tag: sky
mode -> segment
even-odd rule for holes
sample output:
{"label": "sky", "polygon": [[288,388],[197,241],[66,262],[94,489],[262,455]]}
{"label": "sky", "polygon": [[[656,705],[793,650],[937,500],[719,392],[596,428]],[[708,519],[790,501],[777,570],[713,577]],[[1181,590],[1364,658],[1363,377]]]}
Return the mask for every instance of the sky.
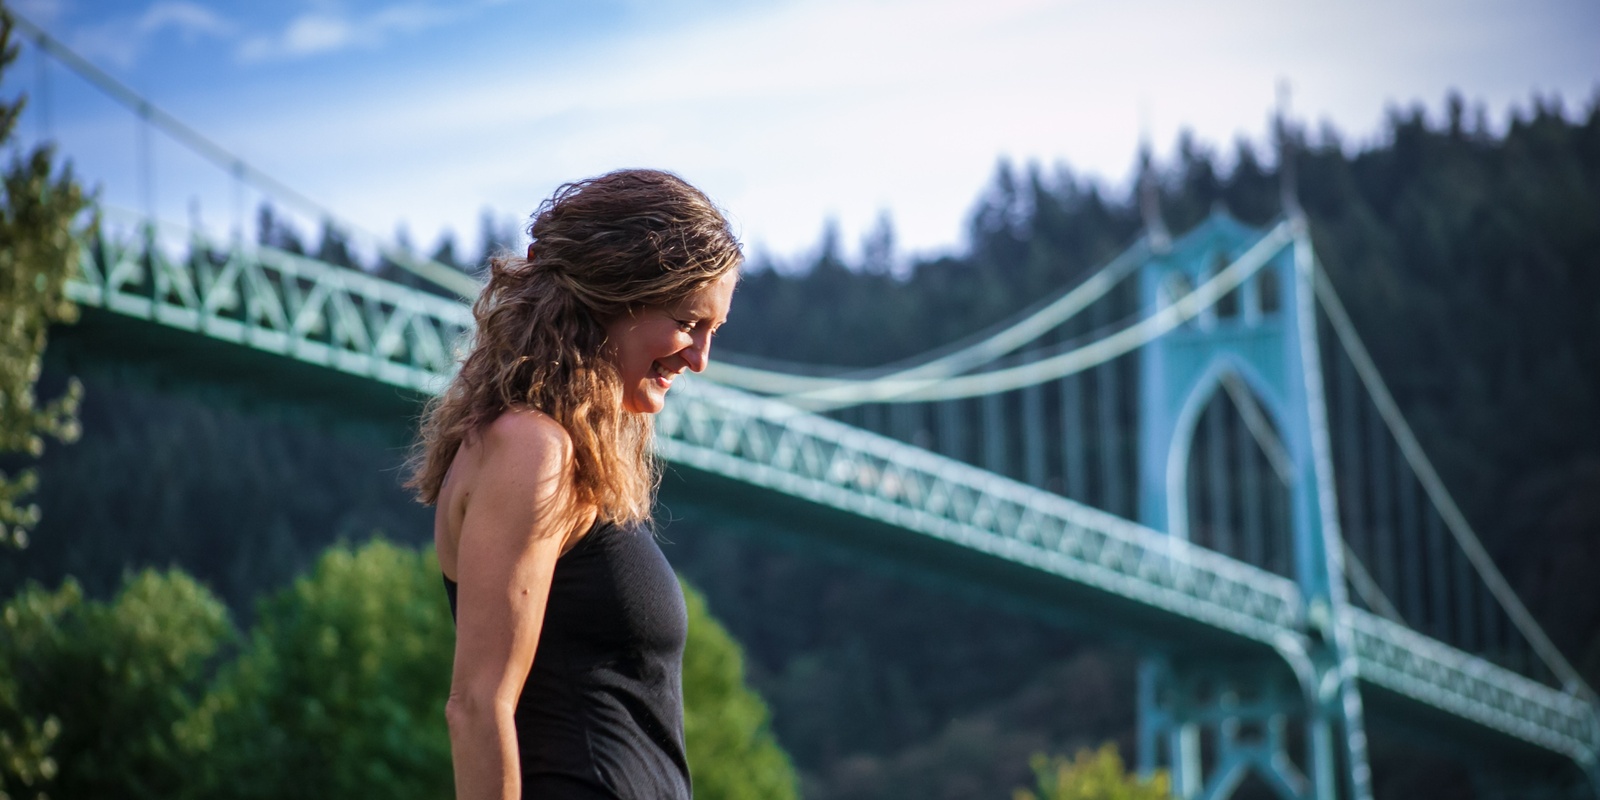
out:
{"label": "sky", "polygon": [[[1591,0],[1347,0],[1338,3],[1279,0],[591,0],[576,2],[484,0],[302,0],[262,3],[184,0],[7,0],[17,12],[169,114],[361,230],[431,250],[445,230],[454,231],[464,252],[476,252],[483,214],[517,225],[562,182],[629,166],[669,168],[701,187],[726,209],[751,251],[798,263],[832,220],[847,249],[886,216],[902,258],[962,249],[968,214],[1001,160],[1070,171],[1119,192],[1128,185],[1141,141],[1149,140],[1157,159],[1170,158],[1182,129],[1226,156],[1240,137],[1265,148],[1271,116],[1286,95],[1289,114],[1313,132],[1331,124],[1349,148],[1380,140],[1387,112],[1420,105],[1437,119],[1451,90],[1484,107],[1494,128],[1535,97],[1558,98],[1572,116],[1588,112],[1600,94],[1600,4]],[[262,194],[209,165],[27,45],[0,88],[33,97],[19,129],[23,142],[50,137],[107,205],[141,210],[215,232],[249,227]]]}

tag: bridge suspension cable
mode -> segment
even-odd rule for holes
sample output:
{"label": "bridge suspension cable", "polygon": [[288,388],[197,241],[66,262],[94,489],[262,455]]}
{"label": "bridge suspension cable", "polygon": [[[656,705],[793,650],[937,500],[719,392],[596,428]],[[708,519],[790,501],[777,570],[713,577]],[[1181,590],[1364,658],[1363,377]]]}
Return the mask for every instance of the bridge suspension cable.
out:
{"label": "bridge suspension cable", "polygon": [[1348,356],[1388,430],[1450,532],[1491,593],[1538,656],[1562,683],[1564,690],[1593,702],[1597,697],[1578,672],[1555,646],[1506,580],[1458,507],[1398,407],[1354,327],[1331,282],[1319,265],[1315,272],[1314,290],[1342,347]]}
{"label": "bridge suspension cable", "polygon": [[1004,392],[1049,382],[1089,369],[1135,350],[1194,318],[1250,278],[1293,241],[1292,223],[1281,222],[1224,269],[1169,305],[1131,325],[1081,347],[1009,368],[945,378],[886,376],[878,379],[853,381],[785,396],[785,400],[806,410],[828,410],[866,403],[913,403],[968,398]]}
{"label": "bridge suspension cable", "polygon": [[1024,315],[1022,319],[994,333],[948,353],[919,361],[911,366],[874,374],[870,371],[830,376],[802,375],[718,361],[708,365],[708,377],[722,384],[766,394],[790,394],[833,389],[889,380],[937,379],[955,376],[1014,352],[1070,319],[1105,296],[1133,271],[1149,253],[1147,238],[1142,238],[1089,278],[1038,310]]}
{"label": "bridge suspension cable", "polygon": [[383,238],[342,219],[328,208],[261,170],[182,122],[52,37],[40,27],[9,9],[5,12],[33,42],[40,52],[50,55],[109,97],[135,113],[143,123],[156,126],[176,141],[224,170],[237,180],[249,183],[264,192],[325,220],[373,246],[383,256],[406,271],[469,300],[476,296],[481,286],[474,278],[435,260],[414,255],[391,245]]}
{"label": "bridge suspension cable", "polygon": [[[1288,450],[1253,393],[1235,373],[1230,371],[1222,376],[1220,384],[1238,412],[1243,423],[1282,486],[1291,487],[1295,478]],[[1345,537],[1341,535],[1340,542],[1343,554],[1343,565],[1352,588],[1369,609],[1396,623],[1405,624],[1405,620],[1360,559]]]}

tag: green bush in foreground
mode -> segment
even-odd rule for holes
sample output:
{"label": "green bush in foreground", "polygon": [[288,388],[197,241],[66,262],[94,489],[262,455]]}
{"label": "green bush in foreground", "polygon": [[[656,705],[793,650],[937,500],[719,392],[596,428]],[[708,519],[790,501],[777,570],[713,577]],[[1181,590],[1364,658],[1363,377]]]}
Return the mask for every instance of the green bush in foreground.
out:
{"label": "green bush in foreground", "polygon": [[208,591],[183,573],[147,570],[128,577],[120,593],[109,603],[89,601],[71,580],[53,592],[32,585],[0,607],[0,684],[8,702],[0,703],[0,738],[25,743],[31,733],[44,735],[47,747],[35,749],[33,758],[8,758],[0,767],[0,789],[19,798],[45,794],[59,798],[90,797],[167,798],[180,794],[189,784],[191,771],[174,731],[193,711],[211,661],[231,633],[225,609]]}
{"label": "green bush in foreground", "polygon": [[[74,581],[52,592],[33,586],[0,605],[0,800],[43,797],[208,798],[437,798],[450,796],[453,785],[448,734],[443,712],[453,656],[454,634],[435,556],[377,540],[356,548],[334,547],[292,585],[260,600],[255,627],[241,640],[218,599],[182,572],[143,571],[127,577],[119,594],[108,604],[87,599]],[[765,704],[744,685],[741,649],[708,613],[702,596],[685,586],[690,618],[684,674],[687,743],[696,793],[702,800],[791,799],[798,795],[796,774],[770,732]],[[240,641],[231,659],[218,659],[224,644]]]}
{"label": "green bush in foreground", "polygon": [[744,684],[742,651],[725,629],[709,614],[703,595],[684,583],[689,622],[683,677],[686,746],[695,797],[705,800],[793,800],[798,797],[798,779],[793,767],[770,730],[768,710],[762,699]]}
{"label": "green bush in foreground", "polygon": [[358,548],[334,547],[323,555],[310,573],[260,602],[257,622],[238,658],[222,671],[202,706],[182,731],[190,750],[203,756],[197,777],[201,796],[237,798],[333,797],[435,798],[449,796],[452,785],[448,735],[443,713],[453,650],[453,631],[434,556],[376,539]]}
{"label": "green bush in foreground", "polygon": [[1170,797],[1169,780],[1164,771],[1159,771],[1148,780],[1127,773],[1115,746],[1108,744],[1095,751],[1081,750],[1070,760],[1062,756],[1048,758],[1041,754],[1033,757],[1030,763],[1037,779],[1037,792],[1019,788],[1013,793],[1014,800],[1166,800]]}

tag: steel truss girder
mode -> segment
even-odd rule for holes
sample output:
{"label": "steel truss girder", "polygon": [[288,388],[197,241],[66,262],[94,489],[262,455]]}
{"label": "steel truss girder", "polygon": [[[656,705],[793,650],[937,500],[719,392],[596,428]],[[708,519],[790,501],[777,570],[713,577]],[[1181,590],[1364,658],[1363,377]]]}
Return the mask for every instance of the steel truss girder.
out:
{"label": "steel truss girder", "polygon": [[902,527],[1071,579],[1239,636],[1270,644],[1301,628],[1301,602],[1293,582],[1053,494],[898,441],[794,409],[788,405],[700,381],[680,380],[657,422],[658,450],[670,460]]}
{"label": "steel truss girder", "polygon": [[1364,610],[1351,607],[1345,612],[1353,634],[1357,673],[1365,681],[1574,759],[1582,767],[1593,772],[1600,749],[1600,721],[1594,706],[1577,697],[1542,684]]}
{"label": "steel truss girder", "polygon": [[[657,452],[679,463],[912,530],[1093,586],[1274,647],[1303,639],[1306,613],[1298,588],[1289,580],[1053,494],[903,443],[703,381],[680,380],[658,422]],[[75,302],[424,393],[440,390],[455,369],[456,349],[472,328],[469,306],[347,269],[263,247],[243,246],[213,250],[198,241],[184,260],[166,256],[147,231],[86,245],[67,295]],[[1355,633],[1355,660],[1349,675],[1572,758],[1593,774],[1600,751],[1600,721],[1592,705],[1371,614],[1350,607],[1345,613]],[[226,253],[220,265],[201,254]]]}
{"label": "steel truss girder", "polygon": [[[700,381],[680,380],[658,420],[657,451],[668,460],[901,527],[1024,564],[1289,651],[1305,646],[1304,603],[1291,581],[1056,495],[930,452],[773,401]],[[1600,749],[1600,718],[1587,703],[1489,662],[1352,607],[1346,607],[1355,635],[1355,659],[1331,678],[1359,679],[1568,757],[1590,770]]]}
{"label": "steel truss girder", "polygon": [[443,386],[455,369],[455,348],[472,326],[471,310],[463,303],[414,290],[366,274],[266,247],[245,246],[217,249],[198,239],[189,244],[186,258],[174,258],[154,242],[154,233],[148,228],[115,236],[104,233],[81,249],[80,273],[67,287],[68,296],[78,303],[188,331],[408,389],[432,393]]}

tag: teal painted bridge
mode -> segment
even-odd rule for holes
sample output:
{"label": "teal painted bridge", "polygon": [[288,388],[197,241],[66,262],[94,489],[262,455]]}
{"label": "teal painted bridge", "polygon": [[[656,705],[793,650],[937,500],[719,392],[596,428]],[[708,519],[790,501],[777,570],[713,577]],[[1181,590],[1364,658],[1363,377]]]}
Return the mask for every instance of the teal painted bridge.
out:
{"label": "teal painted bridge", "polygon": [[[1414,436],[1315,258],[1315,249],[1288,189],[1283,221],[1257,230],[1219,213],[1174,240],[1153,212],[1142,236],[1100,270],[996,330],[891,368],[850,373],[784,372],[721,361],[700,378],[680,380],[657,421],[658,451],[673,467],[667,490],[790,530],[795,534],[961,584],[1139,648],[1139,767],[1170,769],[1177,797],[1226,798],[1248,784],[1289,800],[1372,797],[1367,737],[1436,747],[1481,776],[1480,797],[1600,797],[1600,705],[1505,581]],[[432,293],[245,241],[242,222],[226,241],[154,222],[148,140],[153,128],[222,169],[228,178],[328,221],[335,217],[166,114],[21,19],[32,48],[59,61],[137,116],[145,211],[128,217],[105,210],[68,293],[85,311],[78,326],[54,332],[52,340],[106,359],[154,363],[183,380],[402,428],[423,397],[445,385],[472,330],[471,278],[377,244],[393,263],[447,291]]]}
{"label": "teal painted bridge", "polygon": [[[1447,641],[1387,599],[1378,572],[1423,581],[1426,558],[1367,571],[1356,549],[1377,541],[1373,531],[1341,535],[1373,514],[1340,504],[1334,460],[1343,458],[1324,403],[1315,308],[1351,336],[1331,288],[1318,278],[1310,241],[1294,220],[1260,232],[1221,216],[1159,249],[1145,238],[1100,273],[1003,330],[961,349],[890,373],[819,378],[732,367],[678,384],[658,422],[658,449],[687,488],[754,514],[778,513],[804,532],[1048,608],[1102,635],[1133,641],[1149,655],[1141,671],[1141,764],[1172,769],[1176,791],[1183,797],[1224,797],[1250,774],[1288,798],[1367,797],[1366,731],[1416,730],[1478,764],[1548,776],[1558,760],[1592,779],[1600,749],[1600,721],[1592,695],[1558,655],[1546,673],[1496,663],[1497,639],[1480,620],[1477,651]],[[403,400],[435,391],[447,380],[472,323],[467,303],[268,248],[218,243],[133,224],[89,242],[69,295],[84,308],[91,346],[115,349],[159,335],[167,358],[273,365],[291,383],[312,387],[329,374]],[[1098,370],[1094,393],[1112,387],[1140,394],[1140,441],[1120,467],[1111,446],[1085,453],[1105,431],[1085,425],[1084,388]],[[1087,341],[1038,347],[1124,283],[1137,284],[1138,321]],[[1275,473],[1280,507],[1236,528],[1230,544],[1203,517],[1229,514],[1189,505],[1232,476],[1237,484],[1220,491],[1270,509]],[[1100,481],[1100,495],[1139,496],[1137,515],[1123,516],[1072,496],[1064,472],[1106,470],[1141,477],[1138,491]],[[1473,588],[1456,580],[1448,589],[1458,632],[1472,628]],[[1388,394],[1363,356],[1348,370],[1375,380],[1370,418],[1382,421]],[[1254,455],[1223,458],[1230,468],[1202,477],[1206,453],[1231,443]],[[1400,420],[1396,464],[1414,444]],[[1303,726],[1302,746],[1289,753],[1288,726]],[[839,420],[853,414],[886,430],[878,433]],[[1211,422],[1223,400],[1234,410],[1231,423]],[[1427,539],[1429,524],[1387,535]],[[1535,625],[1531,653],[1549,657]],[[1500,580],[1461,569],[1446,577]]]}

